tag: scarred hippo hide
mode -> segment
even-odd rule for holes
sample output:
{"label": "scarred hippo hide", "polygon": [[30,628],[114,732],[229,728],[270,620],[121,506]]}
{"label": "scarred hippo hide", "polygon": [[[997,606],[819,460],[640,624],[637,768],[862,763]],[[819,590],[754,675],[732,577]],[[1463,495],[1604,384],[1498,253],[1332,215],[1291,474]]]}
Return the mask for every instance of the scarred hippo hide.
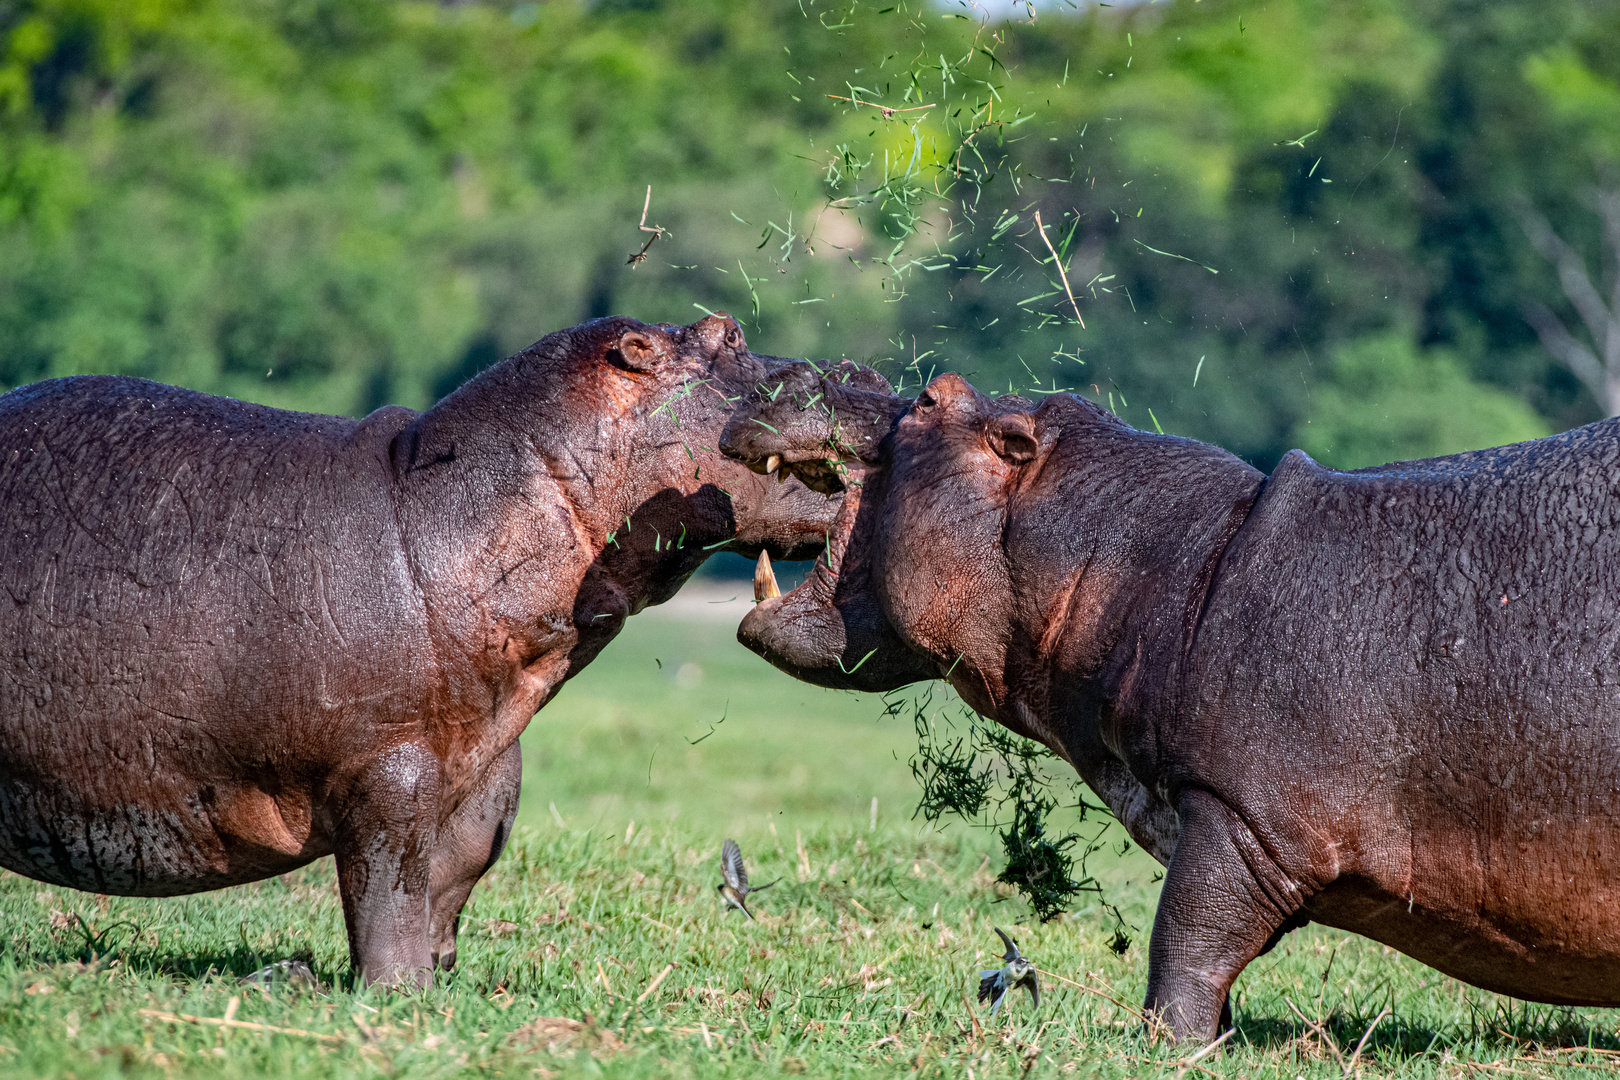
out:
{"label": "scarred hippo hide", "polygon": [[1605,421],[1536,442],[1346,473],[1325,469],[1295,450],[1267,477],[1217,447],[1134,429],[1078,396],[986,399],[955,375],[940,376],[912,402],[797,366],[783,369],[732,418],[721,447],[757,468],[810,473],[825,490],[850,487],[826,553],[802,587],[759,604],[742,622],[740,640],[792,674],[824,685],[881,691],[921,678],[946,678],[976,710],[1064,755],[1140,844],[1168,867],[1150,945],[1147,1003],[1180,1037],[1208,1040],[1219,1031],[1233,979],[1286,931],[1311,920],[1363,934],[1479,987],[1534,1000],[1568,1005],[1620,1005],[1620,421]]}
{"label": "scarred hippo hide", "polygon": [[123,377],[80,377],[39,383],[0,396],[0,866],[47,882],[105,893],[162,897],[254,881],[335,853],[353,964],[367,980],[419,980],[454,962],[457,919],[473,885],[501,852],[516,807],[522,762],[516,738],[538,709],[644,605],[665,601],[714,548],[806,558],[819,548],[836,508],[798,484],[772,483],[717,455],[714,444],[732,404],[780,362],[750,353],[735,322],[719,315],[684,328],[608,318],[556,333],[475,378],[424,414],[390,406],[359,420],[285,412]]}

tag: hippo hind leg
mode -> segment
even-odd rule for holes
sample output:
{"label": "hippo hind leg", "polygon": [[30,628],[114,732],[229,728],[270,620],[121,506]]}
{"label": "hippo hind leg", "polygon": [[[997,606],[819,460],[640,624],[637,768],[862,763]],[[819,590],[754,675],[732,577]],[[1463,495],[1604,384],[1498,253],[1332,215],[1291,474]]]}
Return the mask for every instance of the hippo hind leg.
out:
{"label": "hippo hind leg", "polygon": [[489,769],[480,787],[469,795],[438,831],[431,869],[430,933],[435,964],[446,971],[454,967],[457,955],[457,937],[460,915],[474,886],[495,863],[507,843],[518,806],[522,771],[521,747],[514,742]]}
{"label": "hippo hind leg", "polygon": [[1213,1040],[1230,1021],[1229,991],[1238,974],[1292,922],[1306,899],[1236,814],[1207,791],[1195,790],[1184,795],[1178,807],[1181,827],[1167,871],[1153,928],[1146,1007],[1180,1039]]}
{"label": "hippo hind leg", "polygon": [[426,748],[407,743],[391,748],[347,780],[334,844],[338,876],[353,968],[366,983],[426,985],[431,982],[433,965],[428,916],[430,865],[443,774],[438,759]]}

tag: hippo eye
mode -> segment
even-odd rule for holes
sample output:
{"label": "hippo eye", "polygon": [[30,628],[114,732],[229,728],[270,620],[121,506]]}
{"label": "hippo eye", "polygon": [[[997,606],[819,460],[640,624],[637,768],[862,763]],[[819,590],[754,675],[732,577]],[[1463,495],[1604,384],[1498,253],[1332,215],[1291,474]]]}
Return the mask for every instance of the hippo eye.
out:
{"label": "hippo eye", "polygon": [[920,408],[929,408],[935,405],[936,401],[930,393],[925,390],[916,400],[916,405]]}

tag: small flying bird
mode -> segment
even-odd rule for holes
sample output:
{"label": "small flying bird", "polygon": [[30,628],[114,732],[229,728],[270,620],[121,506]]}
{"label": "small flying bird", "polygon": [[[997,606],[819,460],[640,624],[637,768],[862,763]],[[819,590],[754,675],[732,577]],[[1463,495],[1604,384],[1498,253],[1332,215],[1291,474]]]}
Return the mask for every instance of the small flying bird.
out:
{"label": "small flying bird", "polygon": [[723,845],[721,856],[721,867],[724,880],[717,888],[728,910],[733,907],[741,911],[752,922],[752,916],[744,903],[750,893],[764,890],[779,882],[779,878],[765,885],[750,887],[742,855],[736,842],[728,838]]}
{"label": "small flying bird", "polygon": [[1026,958],[1022,957],[1014,940],[996,926],[995,931],[1005,944],[1006,950],[1003,956],[1006,965],[1002,968],[981,971],[978,999],[981,1004],[992,999],[991,1014],[996,1012],[1011,989],[1023,985],[1030,993],[1033,1007],[1039,1008],[1039,990],[1036,967]]}

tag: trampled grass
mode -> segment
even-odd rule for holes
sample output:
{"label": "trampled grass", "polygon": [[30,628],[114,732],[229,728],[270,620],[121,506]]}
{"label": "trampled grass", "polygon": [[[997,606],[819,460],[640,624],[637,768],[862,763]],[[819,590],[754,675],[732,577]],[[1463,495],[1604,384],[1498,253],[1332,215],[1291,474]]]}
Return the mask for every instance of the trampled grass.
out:
{"label": "trampled grass", "polygon": [[[460,969],[418,995],[353,989],[330,860],[254,886],[180,899],[134,900],[77,894],[9,875],[0,876],[0,1075],[15,1076],[615,1076],[819,1075],[1344,1077],[1352,1065],[1366,1076],[1588,1075],[1620,1066],[1616,1013],[1529,1006],[1466,987],[1368,941],[1313,926],[1293,934],[1239,980],[1231,1047],[1188,1064],[1189,1049],[1149,1042],[1134,1012],[1144,988],[1156,866],[1138,852],[1104,848],[1091,865],[1133,929],[1122,955],[1110,948],[1115,924],[1094,900],[1056,922],[1030,925],[1026,906],[996,885],[992,837],[958,824],[939,832],[908,819],[917,792],[904,762],[914,738],[906,720],[882,719],[876,699],[822,692],[780,678],[731,642],[731,622],[642,616],[529,730],[524,806],[513,846],[473,897],[463,922]],[[971,1001],[978,968],[1000,951],[991,926],[1008,928],[1049,976],[1038,1012],[1021,996],[992,1017]],[[755,898],[756,922],[722,914],[714,896],[721,840],[739,839],[756,882],[783,880]],[[307,961],[319,988],[244,986],[242,976],[287,957]],[[1385,1008],[1358,1060],[1356,1042]]]}

